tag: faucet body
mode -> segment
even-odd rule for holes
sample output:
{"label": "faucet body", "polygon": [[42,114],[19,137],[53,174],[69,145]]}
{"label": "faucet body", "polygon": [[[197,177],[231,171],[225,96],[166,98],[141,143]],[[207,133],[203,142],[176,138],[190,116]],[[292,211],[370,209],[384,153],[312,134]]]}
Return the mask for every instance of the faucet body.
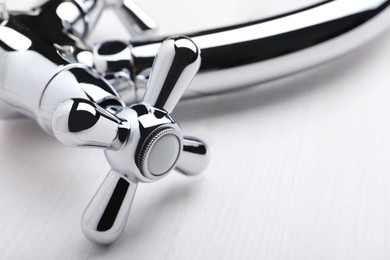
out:
{"label": "faucet body", "polygon": [[195,138],[183,136],[180,127],[172,117],[171,113],[200,67],[200,50],[189,38],[182,36],[169,38],[162,43],[154,64],[143,99],[137,104],[126,106],[124,99],[106,78],[110,79],[118,87],[131,81],[128,76],[131,62],[131,56],[128,43],[114,42],[99,45],[95,48],[89,48],[83,40],[91,29],[104,6],[104,0],[76,0],[72,1],[55,0],[49,1],[27,13],[6,13],[2,7],[0,30],[0,106],[32,118],[48,133],[55,136],[59,141],[69,146],[102,148],[111,167],[109,174],[83,214],[82,229],[86,237],[93,242],[105,244],[111,243],[120,237],[124,229],[136,190],[138,182],[152,182],[166,176],[174,169],[190,176],[199,174],[208,163],[208,154],[205,143]]}
{"label": "faucet body", "polygon": [[52,134],[51,119],[56,108],[63,102],[71,98],[80,98],[93,101],[98,104],[124,106],[123,102],[113,87],[95,71],[77,59],[77,56],[86,57],[91,57],[91,52],[82,40],[92,28],[90,14],[97,18],[103,7],[103,1],[93,1],[93,9],[86,9],[86,13],[81,12],[75,17],[66,17],[66,8],[81,9],[75,2],[69,2],[54,0],[46,3],[28,13],[10,13],[7,19],[2,21],[0,28],[0,97],[10,108],[22,114],[35,119],[46,132]]}

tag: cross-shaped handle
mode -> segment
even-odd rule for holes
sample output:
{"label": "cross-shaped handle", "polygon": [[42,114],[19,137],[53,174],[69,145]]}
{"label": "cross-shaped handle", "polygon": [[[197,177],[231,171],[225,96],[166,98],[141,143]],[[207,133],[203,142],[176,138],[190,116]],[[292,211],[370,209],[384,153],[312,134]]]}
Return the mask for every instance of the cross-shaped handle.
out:
{"label": "cross-shaped handle", "polygon": [[83,216],[82,227],[87,238],[94,242],[106,244],[113,242],[120,236],[124,229],[126,223],[138,182],[149,182],[157,180],[165,176],[175,167],[181,172],[187,175],[195,175],[203,171],[208,162],[208,153],[206,145],[198,139],[189,137],[183,137],[180,128],[170,114],[176,105],[200,67],[200,52],[196,45],[187,37],[181,36],[169,38],[163,42],[156,58],[144,97],[142,102],[113,113],[90,101],[77,99],[68,100],[58,107],[53,116],[53,130],[56,137],[61,141],[69,145],[101,147],[106,148],[106,156],[112,169],[87,208]]}

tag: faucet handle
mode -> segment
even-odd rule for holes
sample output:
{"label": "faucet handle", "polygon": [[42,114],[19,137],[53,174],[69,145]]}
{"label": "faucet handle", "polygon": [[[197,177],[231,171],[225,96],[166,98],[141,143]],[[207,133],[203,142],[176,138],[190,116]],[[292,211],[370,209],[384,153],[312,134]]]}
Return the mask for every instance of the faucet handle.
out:
{"label": "faucet handle", "polygon": [[105,148],[105,154],[111,170],[84,213],[82,221],[82,228],[86,237],[93,242],[104,244],[109,244],[116,240],[124,230],[138,183],[155,181],[167,175],[175,168],[184,174],[189,176],[199,174],[206,166],[208,162],[208,153],[206,145],[196,138],[184,137],[179,126],[170,114],[200,67],[200,50],[188,37],[181,36],[169,38],[162,43],[153,67],[150,79],[142,102],[129,107],[115,106],[105,106],[106,102],[97,103],[81,98],[68,99],[56,108],[52,120],[52,128],[56,138],[66,144],[76,146],[88,146]]}
{"label": "faucet handle", "polygon": [[152,107],[159,108],[171,113],[199,69],[201,63],[200,50],[190,38],[183,36],[177,36],[166,39],[162,44],[155,59],[144,97],[142,103],[146,104]]}
{"label": "faucet handle", "polygon": [[86,146],[106,148],[113,150],[117,150],[121,148],[122,144],[126,141],[130,131],[130,127],[124,119],[120,119],[95,103],[84,99],[69,99],[58,106],[53,115],[52,124],[53,133],[58,140],[67,145],[74,146]]}
{"label": "faucet handle", "polygon": [[115,170],[111,170],[106,177],[84,212],[81,224],[84,235],[91,241],[100,244],[109,244],[118,239],[123,232],[131,209],[138,183],[135,181],[129,180]]}
{"label": "faucet handle", "polygon": [[[91,241],[100,244],[109,244],[119,238],[124,231],[131,208],[138,184],[138,180],[129,178],[116,170],[111,169],[109,173],[94,196],[84,212],[82,219],[82,229],[85,236]],[[206,145],[198,139],[193,137],[184,137],[182,151],[175,169],[187,176],[194,176],[200,174],[207,166],[209,159],[209,153]],[[170,149],[166,149],[164,153],[170,153]]]}
{"label": "faucet handle", "polygon": [[210,156],[209,154],[209,150],[207,146],[204,142],[199,139],[194,137],[184,136],[183,141],[183,145],[182,152],[179,158],[175,169],[187,176],[194,176],[199,174],[204,171],[207,167],[209,163]]}
{"label": "faucet handle", "polygon": [[89,240],[102,244],[109,244],[116,240],[124,230],[138,182],[150,182],[155,181],[167,175],[175,168],[182,173],[188,176],[196,175],[205,169],[208,163],[208,154],[207,146],[200,140],[190,137],[183,137],[179,126],[170,114],[200,67],[200,52],[196,45],[187,37],[181,36],[167,39],[162,43],[153,67],[147,88],[142,102],[123,109],[115,115],[119,118],[125,118],[131,125],[131,134],[123,146],[117,150],[109,149],[105,151],[106,157],[112,169],[87,208],[83,216],[82,222],[83,232]]}

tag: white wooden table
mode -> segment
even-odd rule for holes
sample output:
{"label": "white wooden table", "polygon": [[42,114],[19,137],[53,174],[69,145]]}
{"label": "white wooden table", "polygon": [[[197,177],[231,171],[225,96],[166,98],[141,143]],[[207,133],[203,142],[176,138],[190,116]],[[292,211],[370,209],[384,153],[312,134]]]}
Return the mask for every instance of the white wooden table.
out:
{"label": "white wooden table", "polygon": [[0,122],[0,259],[239,259],[324,259],[328,260],[347,259],[390,259],[390,31],[367,45],[342,58],[307,72],[237,94],[181,103],[174,113],[185,132],[202,138],[209,144],[212,154],[210,166],[201,177],[188,178],[175,173],[154,184],[140,184],[124,236],[112,246],[103,247],[92,244],[84,238],[80,228],[80,219],[84,209],[109,170],[102,151],[96,150],[67,148],[46,134],[32,121],[27,119]]}

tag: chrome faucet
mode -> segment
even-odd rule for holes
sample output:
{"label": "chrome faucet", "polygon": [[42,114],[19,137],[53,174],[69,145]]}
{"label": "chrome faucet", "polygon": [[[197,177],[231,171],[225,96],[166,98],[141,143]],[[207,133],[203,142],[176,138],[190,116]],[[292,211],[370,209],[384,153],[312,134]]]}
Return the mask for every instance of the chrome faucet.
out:
{"label": "chrome faucet", "polygon": [[[170,37],[162,43],[155,60],[145,93],[141,102],[128,106],[112,85],[104,78],[110,70],[106,67],[104,76],[93,68],[92,64],[80,60],[93,57],[93,51],[83,42],[83,38],[93,26],[94,20],[102,10],[102,1],[76,1],[72,2],[55,0],[47,2],[27,13],[8,13],[3,3],[1,10],[0,41],[0,97],[9,109],[35,119],[44,130],[66,145],[103,148],[111,170],[84,213],[82,221],[82,229],[86,237],[93,242],[104,244],[113,243],[122,233],[126,223],[138,182],[152,182],[164,177],[171,172],[174,168],[186,175],[196,175],[203,171],[208,161],[208,151],[206,145],[197,138],[183,136],[179,126],[170,114],[200,67],[200,50],[192,40],[184,36]],[[122,70],[131,61],[129,57],[120,61]],[[62,10],[73,9],[73,16],[64,16]]]}
{"label": "chrome faucet", "polygon": [[[88,239],[98,243],[111,243],[120,236],[127,218],[138,182],[151,182],[163,177],[175,168],[187,175],[197,175],[207,166],[208,151],[206,145],[198,139],[183,136],[178,125],[170,114],[196,73],[195,80],[185,94],[189,97],[199,97],[243,89],[251,85],[268,81],[298,72],[336,57],[362,44],[385,30],[390,23],[390,0],[342,0],[326,1],[295,11],[273,17],[192,33],[190,39],[182,36],[170,38],[162,43],[161,37],[135,37],[127,41],[109,41],[90,46],[84,40],[93,29],[109,0],[46,0],[42,5],[25,12],[8,12],[4,0],[0,0],[0,117],[4,118],[20,114],[34,118],[45,131],[67,145],[96,147],[104,149],[108,161],[112,169],[84,214],[82,228]],[[111,0],[124,17],[133,36],[152,31],[156,26],[155,22],[131,0]],[[202,63],[200,67],[200,54],[202,50]]]}

